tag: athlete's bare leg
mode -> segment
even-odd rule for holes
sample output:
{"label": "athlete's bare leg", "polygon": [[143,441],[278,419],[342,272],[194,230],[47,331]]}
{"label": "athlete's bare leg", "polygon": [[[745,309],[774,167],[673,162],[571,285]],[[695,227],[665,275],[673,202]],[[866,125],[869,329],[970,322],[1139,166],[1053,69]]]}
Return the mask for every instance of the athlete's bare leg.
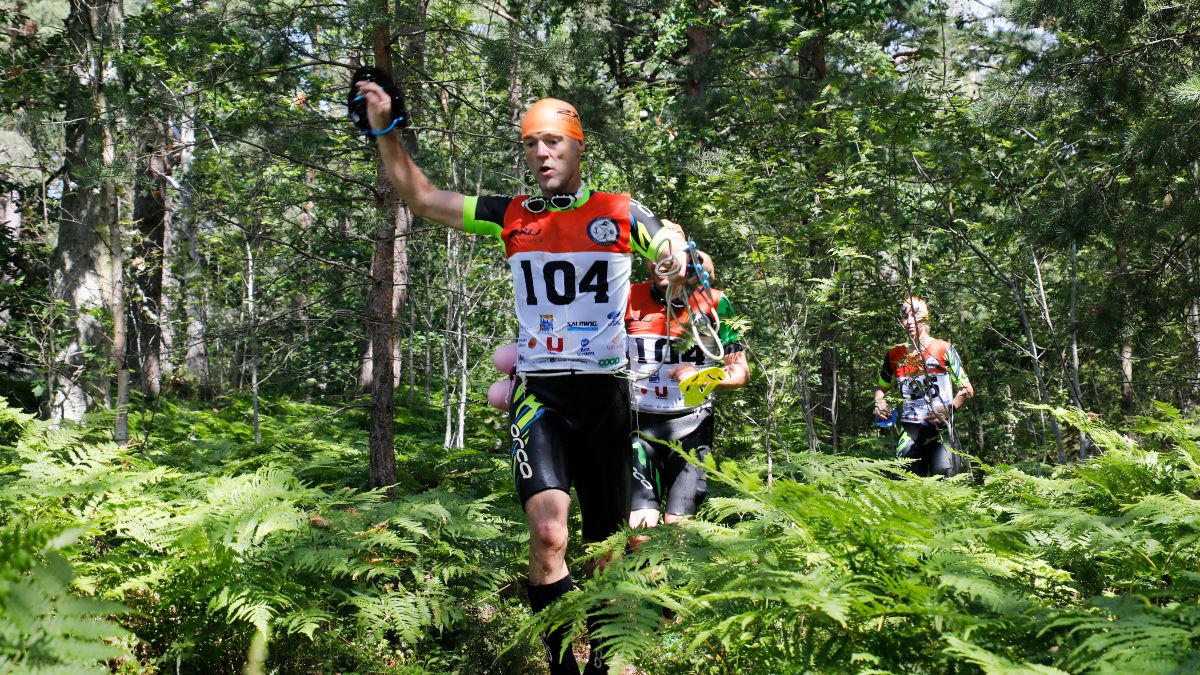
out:
{"label": "athlete's bare leg", "polygon": [[525,508],[530,536],[529,582],[538,585],[554,582],[566,576],[568,572],[565,557],[568,540],[568,517],[570,498],[568,493],[555,489],[548,489],[531,496],[525,503]]}

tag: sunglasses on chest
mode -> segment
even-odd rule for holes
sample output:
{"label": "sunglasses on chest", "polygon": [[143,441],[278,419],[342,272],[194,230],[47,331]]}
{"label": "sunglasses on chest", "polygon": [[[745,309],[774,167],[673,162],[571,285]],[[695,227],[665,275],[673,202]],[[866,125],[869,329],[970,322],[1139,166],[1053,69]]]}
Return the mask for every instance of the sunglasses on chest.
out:
{"label": "sunglasses on chest", "polygon": [[581,185],[578,191],[574,193],[559,193],[547,198],[543,196],[539,195],[527,198],[524,203],[524,207],[528,212],[536,214],[544,212],[548,206],[559,210],[563,210],[572,206],[580,197],[584,192],[584,187]]}

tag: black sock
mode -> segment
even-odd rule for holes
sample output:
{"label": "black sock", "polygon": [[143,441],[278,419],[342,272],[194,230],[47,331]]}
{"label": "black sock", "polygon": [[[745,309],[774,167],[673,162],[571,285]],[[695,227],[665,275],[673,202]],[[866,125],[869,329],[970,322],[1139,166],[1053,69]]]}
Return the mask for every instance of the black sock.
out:
{"label": "black sock", "polygon": [[589,634],[590,650],[589,658],[584,670],[584,675],[604,675],[609,672],[600,641],[596,636],[597,630],[605,621],[598,614],[592,612],[587,615],[587,625]]}
{"label": "black sock", "polygon": [[[579,669],[569,644],[564,654],[562,648],[568,627],[564,626],[543,636],[543,640],[547,653],[551,675],[579,675]],[[571,576],[567,574],[564,578],[549,584],[538,585],[528,584],[527,589],[532,611],[538,613],[574,588]]]}

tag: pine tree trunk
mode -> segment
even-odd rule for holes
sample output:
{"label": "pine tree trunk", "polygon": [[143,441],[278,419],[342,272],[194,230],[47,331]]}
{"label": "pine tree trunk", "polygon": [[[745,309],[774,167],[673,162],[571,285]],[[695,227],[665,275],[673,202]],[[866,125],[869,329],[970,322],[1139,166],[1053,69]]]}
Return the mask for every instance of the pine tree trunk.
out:
{"label": "pine tree trunk", "polygon": [[[395,258],[398,215],[402,207],[380,158],[377,163],[377,206],[379,213],[373,239],[372,280],[367,303],[367,321],[371,375],[371,413],[369,447],[369,485],[373,488],[388,488],[389,497],[394,496],[393,486],[396,480],[396,463],[394,443],[394,402],[395,380],[393,372],[393,355],[395,291]],[[386,2],[376,2],[376,9],[383,18],[373,26],[372,44],[376,67],[389,73],[393,72],[390,24],[390,8]]]}
{"label": "pine tree trunk", "polygon": [[104,240],[117,217],[115,210],[115,185],[109,172],[95,170],[112,166],[115,150],[106,91],[118,77],[110,54],[119,48],[123,19],[121,3],[110,0],[71,0],[64,31],[74,53],[81,55],[67,80],[65,139],[63,175],[64,183],[56,248],[51,262],[51,295],[62,303],[66,316],[56,317],[56,326],[67,335],[66,347],[56,355],[48,376],[50,395],[48,410],[50,419],[81,421],[95,395],[99,374],[87,372],[87,353],[103,350],[105,343],[102,326],[95,317],[106,307],[106,294],[111,294],[111,264]]}
{"label": "pine tree trunk", "polygon": [[[688,56],[687,73],[684,90],[686,96],[696,102],[703,101],[708,89],[708,58],[713,46],[713,42],[707,22],[702,19],[687,26],[685,32]],[[714,4],[714,0],[697,0],[695,14],[705,18]]]}
{"label": "pine tree trunk", "polygon": [[136,281],[141,301],[132,303],[131,313],[136,322],[139,386],[148,398],[157,398],[162,392],[162,372],[165,347],[164,327],[168,320],[165,290],[170,255],[172,199],[167,178],[173,170],[168,134],[161,124],[156,124],[144,146],[134,203],[134,220],[141,235],[135,254]]}

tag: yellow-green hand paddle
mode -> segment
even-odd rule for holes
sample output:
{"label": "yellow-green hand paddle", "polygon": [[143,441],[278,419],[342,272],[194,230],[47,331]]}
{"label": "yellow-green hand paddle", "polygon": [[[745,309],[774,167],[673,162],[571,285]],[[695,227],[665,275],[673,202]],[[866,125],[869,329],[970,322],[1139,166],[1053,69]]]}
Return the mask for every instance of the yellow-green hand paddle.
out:
{"label": "yellow-green hand paddle", "polygon": [[720,382],[726,378],[726,373],[721,367],[709,367],[694,373],[680,382],[680,389],[683,395],[685,406],[697,406],[703,403]]}

